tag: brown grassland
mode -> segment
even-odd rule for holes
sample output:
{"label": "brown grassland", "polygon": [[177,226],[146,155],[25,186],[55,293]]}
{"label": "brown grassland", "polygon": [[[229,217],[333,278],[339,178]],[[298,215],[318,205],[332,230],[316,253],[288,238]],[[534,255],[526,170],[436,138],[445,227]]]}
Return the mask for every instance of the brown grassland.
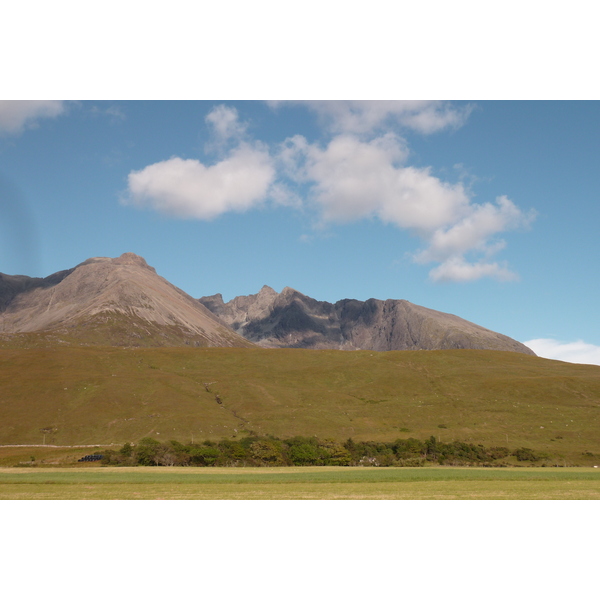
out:
{"label": "brown grassland", "polygon": [[[355,352],[279,349],[54,347],[21,349],[0,348],[0,445],[119,445],[146,437],[183,442],[240,438],[249,434],[288,437],[299,435],[340,440],[385,441],[411,437],[423,440],[433,435],[442,443],[455,440],[487,446],[526,447],[551,455],[558,466],[600,464],[600,366],[577,365],[509,352],[464,350],[449,351]],[[0,457],[0,465],[11,466],[34,457],[38,463],[50,449],[21,448],[20,456]],[[56,454],[81,455],[81,450],[56,449]]]}

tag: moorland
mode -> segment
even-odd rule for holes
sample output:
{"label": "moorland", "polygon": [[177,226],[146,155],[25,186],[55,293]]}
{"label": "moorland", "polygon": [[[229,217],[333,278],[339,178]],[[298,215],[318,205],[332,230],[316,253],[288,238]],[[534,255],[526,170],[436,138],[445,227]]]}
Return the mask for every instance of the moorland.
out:
{"label": "moorland", "polygon": [[[248,437],[286,439],[301,436],[345,444],[349,438],[355,442],[391,443],[412,438],[423,443],[432,438],[439,444],[456,442],[488,448],[531,449],[547,466],[592,466],[600,462],[600,441],[597,435],[600,412],[600,367],[559,362],[519,353],[482,350],[402,351],[390,352],[241,348],[133,348],[56,346],[45,348],[5,348],[0,350],[1,422],[1,465],[73,463],[93,450],[68,446],[93,446],[118,449],[148,437],[161,443],[197,444],[240,441]],[[512,455],[500,459],[511,464],[524,464]]]}

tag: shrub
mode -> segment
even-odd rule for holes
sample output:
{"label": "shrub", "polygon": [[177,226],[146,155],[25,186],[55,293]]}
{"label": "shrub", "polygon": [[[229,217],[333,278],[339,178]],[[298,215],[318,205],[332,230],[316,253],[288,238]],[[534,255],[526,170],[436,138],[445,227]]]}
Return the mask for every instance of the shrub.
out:
{"label": "shrub", "polygon": [[191,463],[200,466],[209,466],[214,464],[221,454],[218,447],[202,445],[203,446],[192,446],[188,451],[189,457]]}
{"label": "shrub", "polygon": [[282,451],[281,444],[274,440],[260,440],[262,441],[257,441],[251,444],[250,449],[251,457],[259,463],[274,464],[280,464],[284,462]]}
{"label": "shrub", "polygon": [[504,458],[510,455],[511,453],[509,449],[505,447],[493,447],[489,449],[488,453],[491,459],[494,460]]}
{"label": "shrub", "polygon": [[159,463],[155,460],[158,450],[161,446],[160,442],[152,438],[143,438],[138,444],[135,450],[135,462],[140,465],[151,466]]}
{"label": "shrub", "polygon": [[533,450],[528,448],[523,447],[513,451],[512,455],[516,457],[518,461],[536,461],[541,458],[535,454]]}
{"label": "shrub", "polygon": [[218,445],[221,454],[217,462],[220,465],[237,464],[241,461],[245,461],[249,455],[248,449],[243,445],[241,441],[223,440]]}
{"label": "shrub", "polygon": [[295,465],[313,465],[322,464],[323,458],[321,453],[317,445],[312,443],[303,443],[301,444],[295,444],[290,447],[289,448],[287,453],[290,461]]}
{"label": "shrub", "polygon": [[124,457],[130,457],[133,453],[133,449],[132,445],[128,442],[123,445],[123,447],[119,450],[119,454]]}
{"label": "shrub", "polygon": [[407,439],[399,439],[391,445],[398,458],[409,458],[415,456],[421,456],[425,451],[424,445],[421,441],[411,437]]}

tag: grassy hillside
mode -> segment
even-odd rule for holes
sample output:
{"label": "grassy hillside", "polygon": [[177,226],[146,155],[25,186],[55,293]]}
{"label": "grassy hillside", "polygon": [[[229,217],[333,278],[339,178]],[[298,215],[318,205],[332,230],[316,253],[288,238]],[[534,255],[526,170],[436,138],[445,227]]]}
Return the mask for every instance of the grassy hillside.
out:
{"label": "grassy hillside", "polygon": [[375,352],[365,351],[352,352],[279,349],[275,350],[231,348],[150,348],[56,347],[0,350],[0,444],[124,444],[148,436],[165,441],[173,439],[184,442],[268,434],[280,437],[314,435],[323,438],[387,441],[410,437],[425,439],[433,434],[442,441],[458,440],[488,446],[529,447],[578,464],[600,464],[600,367],[565,363],[515,353],[471,350]]}
{"label": "grassy hillside", "polygon": [[43,347],[62,345],[70,345],[130,347],[209,347],[217,345],[236,347],[256,347],[253,343],[246,340],[225,327],[219,328],[217,338],[212,341],[205,335],[198,334],[177,325],[159,325],[138,316],[132,310],[128,315],[115,311],[104,311],[93,316],[71,321],[68,325],[61,326],[41,332],[0,334],[0,348],[20,348]]}

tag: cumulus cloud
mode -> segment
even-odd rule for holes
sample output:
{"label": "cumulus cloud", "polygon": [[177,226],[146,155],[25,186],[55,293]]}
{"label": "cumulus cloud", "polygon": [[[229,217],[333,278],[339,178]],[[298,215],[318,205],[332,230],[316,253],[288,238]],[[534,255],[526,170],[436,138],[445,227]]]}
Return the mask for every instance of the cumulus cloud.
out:
{"label": "cumulus cloud", "polygon": [[540,357],[568,362],[574,363],[591,364],[600,365],[600,346],[586,343],[581,340],[573,342],[563,342],[552,339],[542,338],[527,341],[523,343],[535,352]]}
{"label": "cumulus cloud", "polygon": [[220,105],[213,108],[205,117],[211,136],[205,147],[207,153],[215,153],[221,160],[213,164],[206,164],[196,159],[185,159],[175,156],[130,173],[128,177],[128,196],[122,200],[127,204],[150,208],[174,217],[209,220],[230,211],[242,212],[262,204],[268,199],[275,204],[297,207],[300,201],[297,195],[282,182],[276,180],[275,162],[264,144],[248,140],[246,134],[247,125],[241,122],[236,108]]}
{"label": "cumulus cloud", "polygon": [[429,238],[427,248],[415,254],[414,259],[418,263],[440,262],[439,266],[431,270],[429,276],[434,281],[470,281],[484,277],[490,277],[502,281],[515,280],[519,277],[505,266],[494,262],[486,262],[481,259],[473,263],[466,262],[465,255],[477,253],[487,259],[505,247],[506,242],[493,236],[508,231],[527,227],[536,217],[535,211],[524,212],[505,196],[498,197],[495,203],[469,204],[464,214],[458,222],[449,224],[436,230]]}
{"label": "cumulus cloud", "polygon": [[428,134],[447,128],[457,128],[463,125],[473,108],[470,104],[458,107],[448,102],[434,101],[366,101],[352,100],[350,101],[310,101],[305,103],[319,115],[324,123],[335,133],[346,133],[363,134],[372,132],[385,125],[397,125],[414,130],[421,133]]}
{"label": "cumulus cloud", "polygon": [[150,165],[139,171],[132,171],[128,177],[129,203],[142,207],[149,207],[172,216],[208,220],[212,219],[227,211],[244,211],[262,203],[268,195],[269,189],[275,178],[275,171],[271,158],[266,150],[257,145],[241,144],[223,160],[213,165],[206,166],[198,160],[175,157]]}
{"label": "cumulus cloud", "polygon": [[483,251],[491,254],[502,248],[504,244],[498,244],[490,245],[488,241],[491,236],[504,231],[528,225],[534,217],[533,213],[525,214],[511,201],[505,196],[498,197],[495,204],[489,203],[465,206],[464,216],[457,222],[446,228],[437,229],[430,238],[430,247],[419,254],[419,260],[425,262],[443,259],[449,255],[459,256],[472,249]]}
{"label": "cumulus cloud", "polygon": [[502,281],[510,281],[518,279],[518,276],[504,265],[500,265],[497,263],[490,263],[482,261],[473,263],[469,263],[461,256],[455,256],[444,260],[441,264],[430,271],[429,276],[432,281],[439,282],[464,282],[473,281],[484,277],[488,277]]}
{"label": "cumulus cloud", "polygon": [[[337,136],[324,148],[316,144],[310,144],[301,136],[290,137],[283,145],[279,157],[288,175],[297,181],[312,184],[311,199],[318,209],[323,222],[347,222],[372,216],[413,233],[426,242],[426,248],[415,254],[414,261],[421,263],[437,262],[441,264],[430,272],[433,281],[471,281],[485,276],[507,281],[516,277],[506,266],[484,260],[502,249],[505,241],[494,238],[497,234],[529,225],[535,213],[524,214],[508,197],[500,197],[493,203],[477,204],[472,202],[462,183],[447,183],[432,175],[429,168],[420,169],[403,164],[408,154],[403,140],[391,133],[365,142],[355,136],[343,134]],[[476,255],[472,262],[467,261],[466,255]]]}
{"label": "cumulus cloud", "polygon": [[339,131],[324,143],[310,142],[300,134],[290,137],[270,152],[265,145],[251,140],[235,108],[224,105],[216,106],[205,118],[212,135],[206,148],[217,153],[221,160],[210,166],[197,160],[174,157],[131,173],[128,180],[129,203],[184,218],[211,219],[228,211],[244,211],[270,200],[274,204],[313,210],[321,227],[329,223],[346,223],[362,219],[376,219],[408,232],[421,240],[423,246],[411,257],[419,264],[435,263],[428,276],[435,282],[451,281],[466,282],[488,277],[507,282],[518,277],[507,266],[491,259],[504,247],[503,233],[528,226],[535,217],[533,212],[525,213],[504,195],[492,202],[475,203],[462,182],[446,182],[435,176],[430,168],[418,168],[407,164],[409,153],[406,141],[396,130],[404,126],[425,133],[462,125],[471,109],[442,102],[309,102],[308,105],[329,123],[330,131]]}
{"label": "cumulus cloud", "polygon": [[61,101],[0,101],[0,133],[17,134],[27,127],[34,126],[39,119],[56,117],[65,111],[65,104]]}
{"label": "cumulus cloud", "polygon": [[218,105],[206,116],[205,120],[212,130],[213,135],[217,143],[223,144],[231,140],[238,140],[243,136],[246,130],[246,125],[240,122],[238,112],[234,107],[229,107],[225,105]]}

